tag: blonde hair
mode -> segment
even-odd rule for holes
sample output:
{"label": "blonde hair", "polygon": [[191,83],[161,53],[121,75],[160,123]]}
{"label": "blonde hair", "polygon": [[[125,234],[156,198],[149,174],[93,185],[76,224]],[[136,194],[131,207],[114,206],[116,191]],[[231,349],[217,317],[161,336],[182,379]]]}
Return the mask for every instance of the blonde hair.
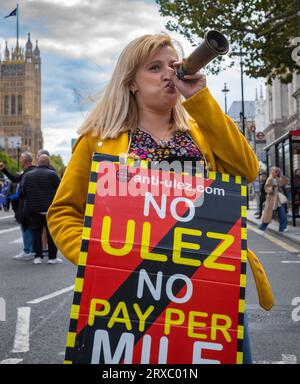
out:
{"label": "blonde hair", "polygon": [[[145,35],[134,40],[126,46],[120,55],[111,78],[105,89],[101,98],[77,132],[82,135],[89,134],[93,136],[100,136],[102,139],[118,137],[120,133],[136,129],[138,124],[138,107],[134,96],[130,91],[130,87],[137,71],[138,67],[164,47],[169,46],[173,48],[178,58],[182,52],[179,42],[171,40],[170,36],[165,33],[151,35]],[[178,98],[177,102],[172,111],[170,125],[171,129],[176,130],[185,130],[189,129],[188,122],[188,116],[181,103],[181,98]]]}
{"label": "blonde hair", "polygon": [[276,166],[272,166],[270,170],[275,172],[279,174],[279,176],[281,171],[280,168]]}

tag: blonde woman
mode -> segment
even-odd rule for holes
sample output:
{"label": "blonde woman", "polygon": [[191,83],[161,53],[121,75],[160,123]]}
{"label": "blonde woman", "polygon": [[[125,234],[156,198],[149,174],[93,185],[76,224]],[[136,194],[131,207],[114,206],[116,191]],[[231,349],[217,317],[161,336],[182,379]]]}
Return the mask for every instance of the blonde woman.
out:
{"label": "blonde woman", "polygon": [[193,156],[203,161],[209,170],[243,176],[250,183],[257,177],[259,166],[255,155],[242,134],[230,118],[224,114],[206,86],[205,76],[199,73],[192,76],[185,76],[183,81],[176,78],[176,69],[180,66],[179,55],[175,45],[167,34],[144,35],[132,41],[121,53],[111,78],[100,100],[79,131],[81,135],[73,149],[73,155],[66,170],[58,191],[48,214],[48,225],[54,240],[64,256],[76,264],[79,256],[81,237],[92,156],[94,152],[116,155],[126,152],[145,159],[160,160],[170,156]]}

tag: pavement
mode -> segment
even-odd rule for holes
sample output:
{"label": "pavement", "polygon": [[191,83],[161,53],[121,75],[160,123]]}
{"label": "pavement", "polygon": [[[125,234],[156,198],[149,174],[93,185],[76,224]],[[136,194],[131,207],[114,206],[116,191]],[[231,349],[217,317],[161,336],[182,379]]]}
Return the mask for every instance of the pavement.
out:
{"label": "pavement", "polygon": [[[266,234],[268,232],[273,233],[279,236],[280,238],[292,241],[293,242],[300,246],[300,219],[297,219],[296,224],[298,225],[295,227],[292,226],[292,218],[288,216],[288,232],[281,233],[280,234],[278,230],[279,224],[278,222],[273,220],[268,226],[266,230]],[[261,219],[257,219],[254,213],[257,212],[257,206],[255,201],[249,201],[249,208],[247,211],[247,220],[253,224],[257,225],[258,227],[261,223]]]}

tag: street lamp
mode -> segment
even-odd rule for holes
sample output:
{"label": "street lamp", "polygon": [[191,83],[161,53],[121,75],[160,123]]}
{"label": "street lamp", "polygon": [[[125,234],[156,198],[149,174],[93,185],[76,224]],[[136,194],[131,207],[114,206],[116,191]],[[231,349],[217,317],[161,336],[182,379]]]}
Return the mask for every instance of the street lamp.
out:
{"label": "street lamp", "polygon": [[19,165],[20,151],[21,147],[20,149],[20,144],[18,141],[17,148],[17,169],[19,172]]}
{"label": "street lamp", "polygon": [[240,116],[242,121],[242,130],[244,137],[245,135],[245,111],[244,94],[244,90],[243,71],[243,61],[242,57],[246,55],[246,53],[242,52],[242,48],[240,46],[240,52],[238,53],[233,53],[230,55],[235,56],[239,56],[240,58],[241,76],[241,93],[242,111],[240,112]]}
{"label": "street lamp", "polygon": [[17,151],[17,169],[19,172],[20,163],[19,165],[19,160],[21,149],[22,138],[19,136],[12,136],[8,142],[8,147],[14,155],[15,155]]}
{"label": "street lamp", "polygon": [[224,85],[224,89],[221,91],[224,92],[225,100],[225,112],[227,115],[227,94],[230,90],[227,88],[227,84],[225,82]]}
{"label": "street lamp", "polygon": [[[243,56],[247,55],[245,54],[247,53],[242,52],[242,44],[240,47],[240,52],[238,53],[232,53],[232,56],[239,56],[240,58],[241,78],[241,93],[242,111],[240,112],[240,116],[242,120],[242,132],[245,137],[245,110],[244,95],[244,91],[243,72]],[[247,188],[248,189],[247,194],[247,209],[249,209],[249,189]]]}
{"label": "street lamp", "polygon": [[300,36],[300,0],[298,0],[298,32]]}

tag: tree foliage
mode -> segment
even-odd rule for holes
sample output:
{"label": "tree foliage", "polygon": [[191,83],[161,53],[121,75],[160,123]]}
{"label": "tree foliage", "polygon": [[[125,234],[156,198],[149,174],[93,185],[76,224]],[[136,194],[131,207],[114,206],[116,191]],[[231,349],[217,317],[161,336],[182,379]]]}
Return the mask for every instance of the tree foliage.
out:
{"label": "tree foliage", "polygon": [[[255,78],[265,77],[271,79],[279,75],[283,82],[290,82],[293,72],[300,73],[299,60],[295,61],[292,56],[292,52],[296,45],[292,40],[300,35],[300,27],[298,27],[298,0],[246,0],[175,0],[171,1],[163,0],[156,0],[160,8],[161,16],[171,17],[166,26],[168,30],[178,32],[186,37],[194,47],[199,44],[199,38],[204,36],[205,31],[215,29],[225,34],[229,38],[231,52],[229,55],[231,59],[231,66],[236,58],[232,53],[239,53],[242,48],[245,73],[249,76]],[[210,73],[217,74],[224,68],[224,58],[218,57],[207,67]]]}
{"label": "tree foliage", "polygon": [[[10,173],[14,174],[18,171],[17,168],[17,162],[13,159],[10,157],[9,157],[7,153],[3,151],[0,151],[0,162],[3,162]],[[3,175],[3,174],[0,170],[0,176],[2,179]]]}
{"label": "tree foliage", "polygon": [[59,176],[61,176],[65,170],[66,166],[64,164],[61,156],[59,155],[51,155],[50,158],[50,162],[51,164],[55,169]]}

